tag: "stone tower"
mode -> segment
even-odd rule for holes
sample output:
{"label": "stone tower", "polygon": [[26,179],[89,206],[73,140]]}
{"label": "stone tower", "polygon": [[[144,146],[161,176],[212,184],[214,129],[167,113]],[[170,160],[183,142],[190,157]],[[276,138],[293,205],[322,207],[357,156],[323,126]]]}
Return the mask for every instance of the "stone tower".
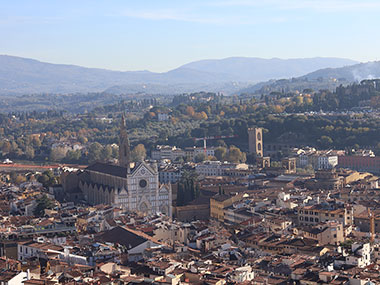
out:
{"label": "stone tower", "polygon": [[249,146],[249,153],[253,153],[256,154],[257,157],[263,157],[263,145],[262,128],[249,128],[248,131],[248,136],[249,142],[248,140]]}
{"label": "stone tower", "polygon": [[286,171],[286,173],[296,173],[296,158],[285,158],[283,159],[282,160],[282,166]]}
{"label": "stone tower", "polygon": [[123,113],[122,117],[120,129],[120,133],[119,152],[119,165],[123,167],[130,168],[130,146],[128,136],[126,129],[126,126],[124,114]]}

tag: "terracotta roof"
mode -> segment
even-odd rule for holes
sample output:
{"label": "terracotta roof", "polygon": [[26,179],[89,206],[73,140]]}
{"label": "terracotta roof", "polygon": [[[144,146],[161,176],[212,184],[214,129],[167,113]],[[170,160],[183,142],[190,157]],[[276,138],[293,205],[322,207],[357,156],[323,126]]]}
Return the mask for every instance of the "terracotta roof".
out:
{"label": "terracotta roof", "polygon": [[147,238],[138,235],[131,230],[120,226],[119,226],[107,231],[95,239],[105,242],[117,243],[127,247],[129,249],[133,248],[147,241]]}

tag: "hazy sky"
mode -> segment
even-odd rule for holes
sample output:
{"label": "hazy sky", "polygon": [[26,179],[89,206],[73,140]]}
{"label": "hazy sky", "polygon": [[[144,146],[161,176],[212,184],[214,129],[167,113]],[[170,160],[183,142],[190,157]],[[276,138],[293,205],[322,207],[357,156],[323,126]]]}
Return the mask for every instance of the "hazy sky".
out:
{"label": "hazy sky", "polygon": [[133,1],[125,0],[60,0],[20,0],[14,1],[0,0],[0,54],[4,54],[28,57],[55,63],[65,63],[118,70],[137,70],[166,71],[188,62],[201,59],[239,56],[271,58],[273,57],[286,58],[325,56],[350,58],[362,61],[376,60],[380,59],[380,39],[379,35],[380,19],[380,0],[374,0],[185,0],[137,0]]}

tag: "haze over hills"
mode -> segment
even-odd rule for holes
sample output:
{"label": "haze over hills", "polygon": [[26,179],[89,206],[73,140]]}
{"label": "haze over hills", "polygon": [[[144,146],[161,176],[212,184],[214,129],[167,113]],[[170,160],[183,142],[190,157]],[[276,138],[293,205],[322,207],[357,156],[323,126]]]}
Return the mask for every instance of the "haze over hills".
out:
{"label": "haze over hills", "polygon": [[301,75],[322,68],[343,67],[357,62],[348,59],[332,58],[278,59],[268,59],[236,57],[217,60],[205,60],[189,63],[170,71],[162,73],[155,73],[147,71],[128,71],[124,72],[93,68],[87,68],[73,65],[55,64],[46,63],[31,59],[4,55],[0,55],[0,95],[35,93],[63,93],[86,92],[101,92],[105,90],[116,94],[121,93],[133,93],[142,92],[149,93],[174,93],[198,91],[214,91],[233,92],[253,83],[270,79],[287,78]]}
{"label": "haze over hills", "polygon": [[258,82],[273,79],[296,77],[301,76],[306,74],[326,67],[333,68],[356,64],[357,62],[352,60],[339,58],[325,58],[321,57],[296,59],[281,59],[277,58],[267,59],[243,57],[232,57],[230,58],[215,60],[203,60],[190,63],[184,65],[179,68],[188,68],[204,72],[217,73],[222,70],[224,73],[232,76],[239,81],[251,82],[253,81]]}
{"label": "haze over hills", "polygon": [[380,78],[380,62],[378,61],[372,62],[362,63],[336,68],[328,68],[320,69],[302,76],[288,79],[272,80],[251,85],[248,87],[242,89],[237,93],[248,93],[267,94],[274,91],[297,91],[295,90],[302,91],[303,89],[310,88],[315,90],[326,89],[333,90],[340,85],[346,85],[355,82],[359,82],[364,79],[369,79]]}

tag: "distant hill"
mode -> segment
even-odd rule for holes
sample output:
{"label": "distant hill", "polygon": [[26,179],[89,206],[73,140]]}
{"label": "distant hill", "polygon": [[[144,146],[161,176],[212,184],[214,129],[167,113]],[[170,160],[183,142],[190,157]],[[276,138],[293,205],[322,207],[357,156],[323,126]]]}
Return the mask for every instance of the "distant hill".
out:
{"label": "distant hill", "polygon": [[342,67],[358,63],[352,60],[339,58],[325,58],[321,57],[297,59],[283,59],[275,58],[269,59],[240,57],[231,57],[231,58],[212,60],[202,60],[186,64],[179,68],[188,68],[204,72],[215,73],[222,71],[239,81],[254,82],[266,81],[272,79],[288,78],[301,76],[316,70],[329,67],[330,68]]}
{"label": "distant hill", "polygon": [[341,85],[347,85],[354,82],[359,82],[364,79],[371,79],[380,78],[380,62],[370,62],[366,63],[361,63],[338,68],[327,68],[318,70],[299,77],[287,79],[272,80],[251,85],[238,91],[238,93],[246,93],[267,94],[271,92],[290,91],[301,91],[307,88],[310,88],[314,90],[319,90],[323,89],[334,90]]}
{"label": "distant hill", "polygon": [[0,95],[5,95],[39,93],[64,93],[87,92],[100,92],[104,91],[118,93],[177,93],[197,91],[219,91],[229,93],[234,92],[252,83],[272,79],[298,76],[321,68],[342,66],[357,63],[347,59],[331,58],[292,59],[287,60],[279,59],[237,58],[230,58],[218,60],[204,60],[190,63],[165,73],[155,73],[147,71],[128,71],[124,72],[82,67],[73,65],[55,64],[46,63],[31,59],[4,55],[0,55]]}
{"label": "distant hill", "polygon": [[376,61],[372,62],[362,63],[338,68],[327,68],[318,70],[302,76],[302,78],[307,78],[310,80],[321,78],[328,79],[334,78],[339,79],[343,79],[352,82],[356,81],[360,81],[364,79],[371,79],[380,78],[380,61]]}

